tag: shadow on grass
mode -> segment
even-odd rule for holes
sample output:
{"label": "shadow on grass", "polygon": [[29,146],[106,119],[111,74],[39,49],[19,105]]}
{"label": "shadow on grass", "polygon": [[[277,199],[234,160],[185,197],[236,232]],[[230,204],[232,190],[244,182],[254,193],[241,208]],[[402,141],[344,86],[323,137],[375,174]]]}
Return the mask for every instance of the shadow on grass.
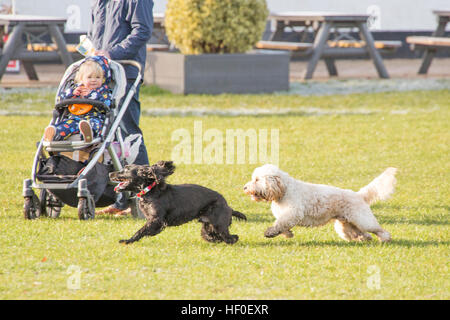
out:
{"label": "shadow on grass", "polygon": [[0,220],[17,220],[17,219],[25,221],[36,221],[36,222],[40,220],[45,221],[55,221],[55,223],[59,221],[63,222],[66,221],[83,221],[87,223],[90,221],[128,221],[133,220],[144,223],[146,221],[143,219],[138,219],[131,216],[121,216],[117,217],[113,215],[105,215],[97,216],[93,219],[87,220],[81,220],[75,216],[66,216],[62,213],[60,217],[56,218],[51,218],[46,216],[42,216],[36,219],[31,220],[23,218],[23,214],[15,216],[10,215],[4,216],[0,216]]}
{"label": "shadow on grass", "polygon": [[247,214],[247,222],[267,223],[272,223],[276,220],[275,219],[272,215],[263,214],[259,215]]}
{"label": "shadow on grass", "polygon": [[380,224],[406,224],[427,225],[450,225],[450,220],[441,220],[429,218],[421,219],[411,219],[400,217],[389,217],[386,216],[382,217],[378,217],[378,220]]}
{"label": "shadow on grass", "polygon": [[[437,216],[432,217],[428,217],[423,219],[402,217],[396,216],[397,217],[385,215],[383,216],[376,215],[377,219],[380,224],[399,224],[414,225],[412,224],[419,225],[444,225],[442,226],[450,225],[450,220],[443,217],[440,220]],[[265,223],[272,224],[276,219],[272,216],[264,215],[259,216],[257,215],[247,215],[248,221],[249,222],[261,223]],[[331,220],[329,223],[333,223]]]}
{"label": "shadow on grass", "polygon": [[[420,219],[413,219],[402,217],[377,216],[377,219],[381,225],[385,224],[389,224],[396,225],[394,224],[419,225],[429,226],[432,225],[440,225],[445,226],[450,225],[450,219],[442,219],[442,220],[430,218]],[[275,220],[274,217],[265,215],[247,215],[247,223],[259,223],[272,225]],[[112,220],[117,221],[122,221],[133,220],[140,221],[144,223],[146,221],[143,219],[139,219],[129,216],[116,217],[112,215],[109,216],[104,215],[100,216],[96,216],[94,220],[86,220],[89,221],[101,220],[110,221]],[[44,216],[34,220],[35,221],[42,219],[58,221],[72,221],[81,220],[77,217],[69,216],[64,216],[63,213],[60,217],[56,218],[51,218]],[[13,216],[10,215],[6,216],[0,216],[0,220],[4,220],[9,219],[13,220],[22,218],[25,221],[30,221],[23,218],[23,215]]]}
{"label": "shadow on grass", "polygon": [[[376,240],[365,242],[347,242],[339,240],[313,241],[308,241],[304,242],[293,240],[277,241],[269,240],[254,242],[251,244],[256,247],[329,247],[339,247],[343,248],[360,247],[405,247],[409,248],[416,247],[434,247],[450,245],[450,241],[424,240],[426,241],[405,239],[394,239],[388,243],[382,243]],[[237,246],[246,246],[243,242],[239,242],[234,245]]]}
{"label": "shadow on grass", "polygon": [[[386,213],[382,216],[378,215],[376,211],[375,211],[375,215],[380,224],[405,224],[428,225],[450,225],[450,219],[441,214],[438,216],[432,214],[428,217],[424,217],[423,219],[417,218],[411,218],[403,216],[390,216],[390,213]],[[394,205],[377,204],[371,207],[375,210],[383,209],[402,210],[410,210],[418,213],[422,209],[431,210],[435,210],[439,209],[447,211],[450,215],[450,206],[444,205],[427,206],[415,207],[409,207]],[[247,214],[248,222],[267,223],[273,223],[276,219],[269,213],[251,214]]]}
{"label": "shadow on grass", "polygon": [[[381,224],[405,224],[428,225],[450,225],[450,219],[444,213],[450,214],[450,206],[446,205],[439,205],[417,206],[413,207],[396,205],[382,204],[378,204],[371,207],[375,210],[380,209],[398,210],[396,211],[408,211],[417,213],[423,211],[429,212],[435,210],[440,210],[439,214],[433,213],[426,214],[423,218],[400,216],[392,216],[387,213],[382,216],[378,216],[377,218]],[[441,212],[444,211],[445,213]]]}
{"label": "shadow on grass", "polygon": [[450,206],[448,205],[439,205],[441,204],[433,205],[429,205],[411,206],[394,204],[382,203],[378,203],[371,205],[371,208],[377,210],[375,209],[389,208],[387,209],[398,210],[412,210],[416,211],[422,209],[434,210],[437,209],[443,209],[447,211],[448,212],[450,212]]}

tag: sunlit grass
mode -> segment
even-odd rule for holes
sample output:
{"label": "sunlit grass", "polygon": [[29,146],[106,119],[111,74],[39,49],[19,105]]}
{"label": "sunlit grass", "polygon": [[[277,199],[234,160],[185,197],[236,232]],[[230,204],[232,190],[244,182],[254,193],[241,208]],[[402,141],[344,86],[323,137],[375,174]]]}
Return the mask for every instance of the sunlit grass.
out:
{"label": "sunlit grass", "polygon": [[[177,171],[169,179],[169,183],[197,183],[215,189],[224,195],[232,207],[248,215],[248,222],[233,221],[231,232],[240,236],[239,240],[234,246],[207,243],[200,238],[200,223],[192,222],[179,227],[168,228],[156,237],[144,239],[130,246],[119,245],[118,240],[129,237],[142,226],[143,221],[130,218],[99,217],[91,221],[78,221],[76,208],[64,207],[60,219],[23,220],[22,181],[30,176],[35,146],[49,120],[48,116],[0,116],[0,187],[0,299],[7,299],[340,299],[449,299],[449,270],[450,128],[450,95],[448,91],[362,94],[344,96],[316,97],[257,95],[179,96],[144,88],[142,95],[142,109],[178,107],[202,105],[211,108],[231,108],[235,107],[262,108],[306,107],[379,110],[368,114],[332,114],[321,116],[201,117],[142,117],[141,123],[151,162],[172,159],[173,148],[178,142],[172,139],[172,133],[179,128],[186,128],[193,138],[195,121],[201,121],[203,130],[214,129],[225,134],[227,129],[279,129],[279,166],[298,179],[358,190],[390,165],[399,168],[397,189],[391,200],[374,205],[373,209],[381,225],[392,234],[393,241],[383,245],[376,240],[366,243],[347,243],[338,237],[331,224],[316,229],[294,228],[294,238],[264,239],[263,232],[274,220],[268,204],[251,202],[242,192],[242,186],[250,179],[252,170],[261,163],[229,164],[195,164],[192,152],[192,163],[177,163]],[[80,269],[80,290],[68,289],[68,279],[75,274],[68,273],[70,265]],[[374,269],[381,280],[379,289],[367,286]],[[35,98],[18,94],[15,98],[18,105],[25,105],[24,100]],[[8,100],[6,108],[11,108],[13,101]],[[31,101],[30,108],[38,109]]]}

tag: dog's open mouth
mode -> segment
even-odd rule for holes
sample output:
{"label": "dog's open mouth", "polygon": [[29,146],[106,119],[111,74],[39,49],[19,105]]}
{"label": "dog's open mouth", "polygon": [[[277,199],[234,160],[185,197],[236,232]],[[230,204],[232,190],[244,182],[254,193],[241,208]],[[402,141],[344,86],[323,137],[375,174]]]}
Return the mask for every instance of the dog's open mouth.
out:
{"label": "dog's open mouth", "polygon": [[122,181],[124,182],[119,182],[119,183],[114,189],[115,192],[118,193],[122,191],[128,186],[130,182],[126,181]]}
{"label": "dog's open mouth", "polygon": [[109,176],[111,181],[118,184],[119,185],[115,186],[114,191],[118,193],[123,191],[130,183],[131,182],[127,180],[120,177],[115,173],[110,173],[110,175]]}

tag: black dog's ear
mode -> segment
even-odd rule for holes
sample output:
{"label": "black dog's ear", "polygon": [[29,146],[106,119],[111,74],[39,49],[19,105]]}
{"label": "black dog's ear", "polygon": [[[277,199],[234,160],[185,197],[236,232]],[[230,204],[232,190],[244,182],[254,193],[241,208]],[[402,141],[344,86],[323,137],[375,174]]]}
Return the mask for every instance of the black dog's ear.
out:
{"label": "black dog's ear", "polygon": [[146,178],[154,178],[155,176],[154,171],[153,173],[153,168],[148,165],[141,165],[137,167],[137,175]]}
{"label": "black dog's ear", "polygon": [[172,161],[160,161],[156,163],[156,166],[162,169],[164,169],[160,172],[163,173],[166,177],[173,174],[176,168]]}

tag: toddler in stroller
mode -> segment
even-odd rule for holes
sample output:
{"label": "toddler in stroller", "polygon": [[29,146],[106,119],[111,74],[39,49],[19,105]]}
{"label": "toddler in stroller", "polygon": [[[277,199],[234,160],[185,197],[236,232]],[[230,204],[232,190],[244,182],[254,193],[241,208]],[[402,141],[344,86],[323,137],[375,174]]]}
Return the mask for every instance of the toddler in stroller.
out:
{"label": "toddler in stroller", "polygon": [[[63,100],[75,98],[83,98],[101,101],[110,108],[111,102],[111,92],[107,84],[111,78],[111,73],[107,59],[102,56],[87,57],[81,65],[75,77],[76,86],[69,88],[60,94],[60,99]],[[48,126],[44,132],[44,140],[48,142],[64,140],[75,134],[80,132],[85,142],[90,142],[98,135],[102,128],[105,120],[104,110],[88,104],[78,104],[74,103],[68,107],[69,116],[58,123]]]}
{"label": "toddler in stroller", "polygon": [[[25,219],[35,219],[43,215],[54,218],[59,216],[62,206],[67,205],[77,208],[79,218],[83,220],[94,219],[96,207],[103,207],[113,204],[116,198],[114,187],[117,183],[109,180],[108,173],[122,169],[125,164],[133,162],[142,137],[122,136],[121,120],[142,78],[141,65],[135,61],[127,60],[114,61],[98,56],[78,61],[69,66],[60,83],[55,99],[55,106],[52,119],[37,147],[31,171],[31,179],[25,179],[23,184],[24,214]],[[82,69],[92,63],[102,68],[101,83],[90,84],[83,81],[83,76],[91,73]],[[127,82],[123,65],[132,65],[140,71],[132,86],[127,90]],[[133,217],[144,217],[139,209],[136,197],[130,192],[127,196]],[[39,198],[35,193],[33,188],[39,189]]]}

